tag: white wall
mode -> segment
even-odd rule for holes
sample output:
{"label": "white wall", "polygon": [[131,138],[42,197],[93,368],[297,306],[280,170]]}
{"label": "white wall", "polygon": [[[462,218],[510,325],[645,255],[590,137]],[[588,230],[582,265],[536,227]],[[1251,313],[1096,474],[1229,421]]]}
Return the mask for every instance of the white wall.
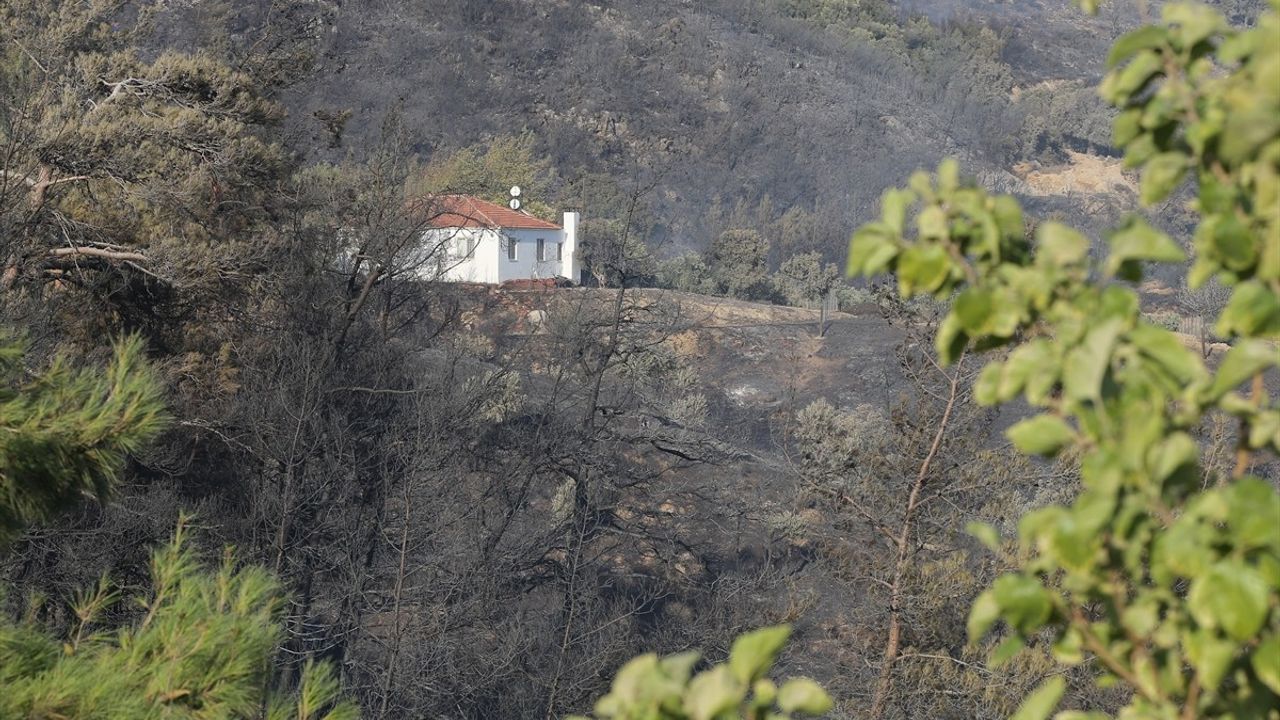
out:
{"label": "white wall", "polygon": [[[432,247],[441,243],[447,251],[440,255],[440,264],[424,268],[420,275],[429,279],[441,278],[445,280],[458,282],[499,283],[499,240],[496,232],[485,228],[447,228],[429,230],[424,235],[423,246]],[[465,253],[472,244],[475,249]]]}
{"label": "white wall", "polygon": [[577,244],[580,216],[578,212],[571,211],[563,213],[562,226],[564,230],[564,249],[563,262],[561,268],[561,275],[575,283],[579,282],[577,258],[576,260]]}
{"label": "white wall", "polygon": [[[564,276],[563,263],[557,260],[556,245],[565,241],[564,232],[560,230],[540,229],[505,229],[497,258],[499,282],[516,279],[546,279]],[[545,261],[538,262],[536,252],[537,241],[540,237],[545,241]],[[516,250],[516,260],[509,260],[508,246],[514,243]],[[564,249],[566,257],[571,257],[571,249],[567,244]]]}
{"label": "white wall", "polygon": [[[541,229],[505,229],[500,232],[483,228],[447,228],[429,230],[423,234],[423,248],[428,249],[441,245],[448,251],[439,255],[439,264],[424,264],[418,275],[424,279],[441,278],[448,281],[495,284],[514,279],[548,279],[558,277],[569,277],[573,270],[572,256],[575,250],[572,236],[561,230]],[[545,261],[537,261],[537,241],[541,237],[545,242]],[[466,249],[468,240],[475,240],[475,250],[468,255],[458,254]],[[509,260],[508,247],[512,243],[516,248],[516,260]],[[563,244],[563,261],[557,260],[557,244]]]}

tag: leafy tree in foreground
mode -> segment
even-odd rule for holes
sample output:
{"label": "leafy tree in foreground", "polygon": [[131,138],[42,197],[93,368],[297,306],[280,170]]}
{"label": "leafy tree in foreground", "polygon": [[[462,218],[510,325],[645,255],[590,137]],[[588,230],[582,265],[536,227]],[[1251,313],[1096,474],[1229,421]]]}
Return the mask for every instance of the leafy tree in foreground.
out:
{"label": "leafy tree in foreground", "polygon": [[[1013,348],[1005,358],[988,364],[974,387],[977,401],[991,405],[1021,398],[1044,412],[1012,426],[1007,435],[1020,451],[1033,455],[1079,454],[1083,489],[1073,503],[1029,512],[1018,525],[1018,570],[998,578],[972,605],[968,633],[976,641],[1002,621],[1009,634],[992,659],[999,663],[1030,642],[1051,638],[1054,656],[1065,665],[1092,660],[1104,683],[1124,683],[1132,692],[1121,718],[1280,718],[1280,497],[1272,484],[1251,474],[1262,454],[1280,451],[1280,406],[1267,394],[1264,378],[1280,361],[1280,72],[1280,18],[1274,9],[1249,30],[1232,30],[1214,9],[1194,3],[1167,3],[1161,24],[1140,29],[1116,41],[1100,92],[1121,110],[1113,132],[1129,166],[1142,168],[1141,196],[1145,205],[1158,204],[1194,173],[1200,218],[1189,282],[1194,288],[1214,278],[1233,291],[1215,329],[1233,345],[1214,372],[1174,334],[1142,321],[1136,292],[1115,280],[1137,281],[1144,262],[1182,262],[1179,244],[1135,216],[1111,235],[1109,255],[1097,265],[1089,259],[1090,240],[1062,224],[1043,223],[1030,243],[1017,202],[962,183],[955,162],[943,162],[935,178],[919,172],[906,188],[886,191],[880,220],[860,228],[851,242],[849,272],[858,276],[894,272],[902,295],[930,294],[953,302],[935,340],[940,358],[949,363],[967,349]],[[1192,432],[1210,412],[1231,415],[1239,421],[1234,469],[1220,477],[1206,475]],[[1045,719],[1056,709],[1066,683],[1057,675],[1026,699],[1018,720]],[[1000,545],[996,529],[982,525],[973,532],[993,548]],[[1104,713],[1064,711],[1057,720],[1106,718]],[[910,236],[907,221],[911,208],[918,208]]]}
{"label": "leafy tree in foreground", "polygon": [[[615,720],[782,720],[794,717],[817,716],[830,710],[833,702],[824,690],[809,678],[791,678],[778,685],[766,677],[791,633],[788,626],[775,626],[748,633],[735,640],[727,662],[694,675],[692,671],[702,657],[695,650],[662,658],[650,653],[633,659],[620,669],[609,693],[596,703],[594,711],[597,718]],[[567,720],[590,720],[579,715]]]}

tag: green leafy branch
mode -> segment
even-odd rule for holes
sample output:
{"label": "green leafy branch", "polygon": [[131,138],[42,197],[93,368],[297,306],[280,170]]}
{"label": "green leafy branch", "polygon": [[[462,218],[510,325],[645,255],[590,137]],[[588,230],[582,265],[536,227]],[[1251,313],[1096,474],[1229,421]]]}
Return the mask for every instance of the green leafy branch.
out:
{"label": "green leafy branch", "polygon": [[[632,659],[618,671],[610,692],[596,703],[594,713],[597,718],[615,720],[788,720],[794,717],[822,715],[832,708],[832,700],[815,681],[803,677],[787,679],[779,686],[767,677],[790,634],[789,626],[775,626],[744,634],[735,640],[727,662],[693,674],[702,656],[697,651],[689,651],[661,658],[651,653]],[[591,720],[580,715],[566,720]]]}
{"label": "green leafy branch", "polygon": [[[1194,177],[1199,221],[1188,283],[1195,287],[1214,277],[1233,292],[1215,327],[1233,345],[1213,371],[1173,333],[1142,321],[1137,293],[1124,282],[1140,281],[1145,263],[1182,263],[1181,245],[1140,217],[1132,217],[1109,235],[1106,258],[1093,260],[1090,240],[1065,225],[1047,221],[1028,239],[1018,202],[963,183],[956,163],[945,161],[934,176],[917,172],[906,188],[885,192],[880,219],[857,230],[851,243],[848,271],[858,276],[894,272],[901,295],[929,294],[952,302],[935,340],[943,363],[970,349],[1008,348],[1007,355],[986,365],[974,387],[976,401],[989,405],[1021,399],[1042,412],[1009,428],[1008,437],[1023,453],[1053,457],[1068,451],[1079,455],[1082,489],[1071,505],[1039,508],[1018,524],[1019,571],[1002,576],[973,604],[968,630],[975,641],[1002,622],[1009,634],[991,657],[998,664],[1047,633],[1057,660],[1072,665],[1092,656],[1106,683],[1122,682],[1134,692],[1122,718],[1270,717],[1280,705],[1280,499],[1272,485],[1249,474],[1258,453],[1280,452],[1280,407],[1267,396],[1264,376],[1280,365],[1280,78],[1280,20],[1273,10],[1250,30],[1231,29],[1215,10],[1196,3],[1168,3],[1159,25],[1142,28],[1116,41],[1100,93],[1120,109],[1113,132],[1128,167],[1140,169],[1143,204],[1163,203]],[[1209,412],[1238,418],[1237,457],[1232,477],[1205,478],[1193,432]],[[1019,719],[1047,718],[1065,693],[1065,681],[1056,676],[1025,701]],[[1058,720],[1106,717],[1100,713],[1066,711]],[[999,542],[994,527],[977,531],[989,543]]]}

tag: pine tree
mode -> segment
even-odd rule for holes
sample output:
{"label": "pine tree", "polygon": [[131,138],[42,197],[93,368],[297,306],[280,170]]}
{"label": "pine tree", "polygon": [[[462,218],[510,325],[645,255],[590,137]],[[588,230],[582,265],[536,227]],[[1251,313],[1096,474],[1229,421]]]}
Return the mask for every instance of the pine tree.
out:
{"label": "pine tree", "polygon": [[[272,676],[272,658],[284,637],[280,617],[284,598],[278,581],[267,570],[254,566],[238,568],[229,552],[215,573],[205,571],[186,542],[187,532],[183,521],[170,544],[154,553],[151,563],[152,586],[147,592],[134,594],[127,605],[105,581],[93,592],[84,594],[74,603],[75,623],[65,637],[54,637],[32,621],[0,624],[0,718],[267,718],[271,720],[347,720],[358,716],[353,704],[338,700],[339,684],[329,664],[307,664],[297,694],[266,692]],[[143,615],[135,622],[119,630],[96,627],[106,610],[117,605],[138,607]]]}
{"label": "pine tree", "polygon": [[11,0],[0,7],[0,141],[7,149],[0,167],[0,248],[4,256],[3,287],[48,282],[91,286],[99,271],[189,287],[262,262],[263,243],[248,240],[263,221],[271,190],[289,168],[285,153],[267,131],[284,117],[281,107],[266,97],[261,81],[208,51],[146,53],[159,4],[98,0]]}
{"label": "pine tree", "polygon": [[159,432],[165,421],[160,385],[144,361],[141,342],[135,337],[116,343],[113,362],[105,369],[74,369],[66,357],[57,358],[49,369],[33,379],[22,380],[24,344],[9,338],[0,344],[0,543],[6,542],[32,523],[44,522],[89,497],[104,500],[110,496],[128,454],[136,451]]}
{"label": "pine tree", "polygon": [[[284,634],[280,616],[285,596],[278,580],[259,566],[238,567],[229,552],[215,573],[206,571],[186,541],[186,520],[182,520],[171,543],[153,554],[151,565],[152,586],[148,591],[132,593],[128,604],[106,579],[93,591],[80,594],[72,606],[75,621],[64,633],[54,634],[30,617],[17,622],[0,619],[0,718],[269,718],[273,720],[343,720],[356,717],[355,706],[338,699],[339,682],[328,664],[307,664],[297,693],[270,692],[274,658]],[[10,338],[0,342],[0,539],[9,542],[30,524],[46,521],[90,496],[103,501],[111,496],[127,457],[158,434],[166,424],[161,385],[144,359],[141,340],[135,337],[116,343],[113,360],[105,370],[72,367],[67,357],[58,358],[46,372],[24,380],[24,345]],[[108,610],[138,614],[123,628],[102,624]]]}

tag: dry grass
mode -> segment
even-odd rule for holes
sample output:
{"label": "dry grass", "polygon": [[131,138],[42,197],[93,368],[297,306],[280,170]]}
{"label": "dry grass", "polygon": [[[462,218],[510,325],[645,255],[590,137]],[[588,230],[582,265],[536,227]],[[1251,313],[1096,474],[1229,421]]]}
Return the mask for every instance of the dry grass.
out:
{"label": "dry grass", "polygon": [[1090,195],[1110,194],[1119,191],[1137,192],[1137,186],[1132,174],[1123,171],[1121,160],[1068,150],[1069,160],[1068,164],[1047,168],[1043,168],[1031,163],[1021,163],[1013,168],[1013,172],[1025,183],[1027,194],[1040,196],[1085,194]]}

